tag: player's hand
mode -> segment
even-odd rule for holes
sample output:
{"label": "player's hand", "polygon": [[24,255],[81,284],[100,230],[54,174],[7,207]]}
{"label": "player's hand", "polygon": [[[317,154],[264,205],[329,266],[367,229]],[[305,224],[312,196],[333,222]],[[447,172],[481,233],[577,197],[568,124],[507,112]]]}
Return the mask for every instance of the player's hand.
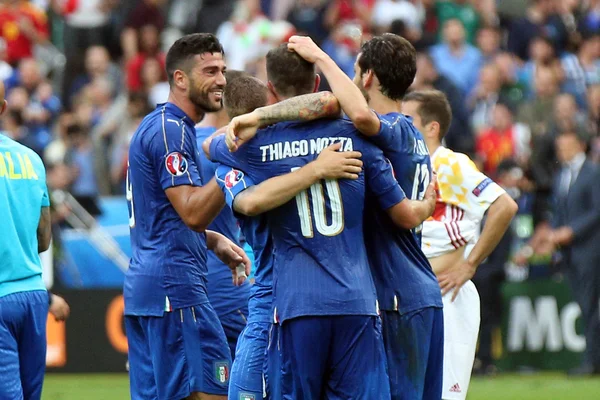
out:
{"label": "player's hand", "polygon": [[[232,270],[233,283],[237,286],[242,284],[250,273],[251,263],[244,250],[227,238],[223,236],[218,239],[213,251],[218,258]],[[238,268],[242,264],[245,268],[245,274],[238,273]]]}
{"label": "player's hand", "polygon": [[318,179],[358,179],[359,175],[362,170],[363,163],[359,158],[363,155],[357,151],[340,152],[341,143],[337,142],[324,149],[312,164]]}
{"label": "player's hand", "polygon": [[49,312],[53,315],[56,321],[65,321],[69,316],[70,312],[70,308],[67,302],[61,297],[57,295],[53,294],[48,294],[53,297],[51,304],[49,308]]}
{"label": "player's hand", "polygon": [[463,285],[474,276],[477,267],[472,264],[469,261],[465,260],[460,264],[458,264],[450,268],[438,276],[438,281],[442,290],[442,296],[453,290],[452,298],[451,301],[454,301]]}
{"label": "player's hand", "polygon": [[226,143],[230,152],[235,152],[244,143],[252,139],[255,135],[260,126],[259,116],[253,112],[233,118],[227,127],[226,138]]}
{"label": "player's hand", "polygon": [[428,216],[431,216],[435,210],[436,202],[438,197],[437,188],[437,175],[435,171],[433,171],[431,180],[425,192],[423,200],[428,204],[430,212]]}
{"label": "player's hand", "polygon": [[306,36],[292,36],[288,42],[288,50],[294,51],[307,61],[311,63],[314,63],[325,54],[313,41],[310,37]]}

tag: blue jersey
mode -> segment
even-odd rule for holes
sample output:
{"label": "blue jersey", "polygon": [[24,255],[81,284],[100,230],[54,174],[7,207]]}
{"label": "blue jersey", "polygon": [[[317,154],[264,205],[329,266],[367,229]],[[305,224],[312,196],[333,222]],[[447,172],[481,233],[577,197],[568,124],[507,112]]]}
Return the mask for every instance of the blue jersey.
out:
{"label": "blue jersey", "polygon": [[[273,311],[272,307],[273,293],[273,267],[275,252],[266,216],[262,215],[253,217],[239,215],[239,221],[246,240],[253,250],[255,265],[254,283],[250,289],[250,297],[248,303],[249,312],[248,323],[257,322],[268,323],[273,321]],[[216,171],[216,179],[225,195],[226,201],[232,211],[235,197],[244,190],[254,184],[251,178],[243,175],[237,178],[237,171],[231,167],[220,165]],[[231,185],[226,182],[238,182],[241,184]]]}
{"label": "blue jersey", "polygon": [[305,124],[295,123],[282,123],[265,129],[235,153],[229,153],[222,137],[215,139],[211,145],[211,159],[238,169],[225,179],[225,186],[236,186],[246,174],[256,183],[272,177],[286,174],[316,159],[321,150],[333,143],[341,142],[343,151],[357,150],[362,153],[365,170],[357,180],[326,181],[317,183],[297,195],[295,199],[268,213],[268,220],[276,251],[274,270],[274,298],[276,314],[280,322],[302,316],[335,315],[376,315],[376,297],[364,243],[363,230],[363,214],[367,182],[382,208],[386,209],[403,200],[404,194],[393,177],[390,165],[385,160],[381,151],[361,137],[350,122],[342,119],[317,121]]}
{"label": "blue jersey", "polygon": [[[238,310],[247,304],[249,295],[249,286],[247,282],[242,285],[237,287],[233,285],[231,271],[211,250],[207,254],[207,289],[210,302],[218,315],[221,316]],[[215,231],[220,233],[227,237],[239,246],[239,233],[240,229],[231,209],[225,206],[208,227],[209,230]],[[200,151],[200,174],[202,182],[207,182],[214,177],[217,165],[206,158],[204,152]],[[210,127],[204,127],[202,128],[196,128],[196,137],[198,148],[199,149],[206,138],[216,131],[216,128]]]}
{"label": "blue jersey", "polygon": [[[364,218],[371,223],[365,223],[365,232],[366,244],[377,290],[380,309],[386,310],[397,310],[404,313],[427,307],[442,307],[440,287],[429,263],[420,246],[420,227],[412,231],[400,229],[394,224],[387,214],[374,204],[370,204]],[[373,138],[373,142],[381,148],[393,167],[396,179],[406,194],[412,199],[422,200],[431,178],[431,167],[429,154],[421,133],[416,129],[409,118],[401,114],[391,113],[380,117],[381,125],[380,132]]]}
{"label": "blue jersey", "polygon": [[42,207],[50,207],[49,198],[46,183],[46,175],[44,166],[39,156],[32,150],[1,134],[0,135],[0,221],[0,257],[2,264],[0,271],[0,297],[17,292],[36,290],[46,290],[42,278],[42,268],[38,250],[37,228],[39,224]]}
{"label": "blue jersey", "polygon": [[181,109],[171,103],[160,105],[144,119],[134,134],[130,146],[126,193],[129,207],[132,257],[125,279],[124,287],[125,315],[162,316],[165,311],[198,305],[208,302],[206,291],[207,253],[205,234],[196,232],[187,227],[170,202],[165,192],[169,188],[181,185],[202,186],[202,181],[198,170],[199,158],[196,143],[194,123]]}

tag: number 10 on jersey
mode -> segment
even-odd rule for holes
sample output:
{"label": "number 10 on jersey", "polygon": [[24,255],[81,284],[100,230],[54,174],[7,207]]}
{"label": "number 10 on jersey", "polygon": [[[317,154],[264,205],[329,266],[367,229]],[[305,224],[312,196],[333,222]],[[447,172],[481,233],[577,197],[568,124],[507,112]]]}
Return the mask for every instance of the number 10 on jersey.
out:
{"label": "number 10 on jersey", "polygon": [[[314,236],[312,215],[314,214],[314,225],[318,233],[324,236],[335,236],[341,233],[344,228],[344,219],[343,206],[339,184],[336,180],[326,180],[325,184],[331,212],[331,222],[327,222],[326,208],[327,210],[324,188],[322,183],[318,182],[314,184],[308,189],[301,192],[295,197],[301,228],[302,235],[307,238],[311,238]],[[309,200],[309,191],[312,204],[312,213]],[[300,169],[296,167],[291,170],[293,171]]]}

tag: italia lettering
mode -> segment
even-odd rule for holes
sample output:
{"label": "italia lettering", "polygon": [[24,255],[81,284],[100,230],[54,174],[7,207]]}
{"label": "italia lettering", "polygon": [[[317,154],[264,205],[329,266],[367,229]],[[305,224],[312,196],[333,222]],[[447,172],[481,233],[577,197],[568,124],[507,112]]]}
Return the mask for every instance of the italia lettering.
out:
{"label": "italia lettering", "polygon": [[266,145],[260,147],[262,162],[267,162],[276,161],[288,158],[299,157],[318,154],[327,147],[341,141],[341,147],[340,151],[353,151],[353,143],[351,138],[343,137],[330,137],[328,138],[319,138],[307,140],[287,141],[274,143]]}
{"label": "italia lettering", "polygon": [[6,178],[12,180],[20,180],[24,179],[29,180],[38,180],[39,178],[35,171],[30,158],[27,154],[16,153],[16,160],[13,160],[12,154],[9,152],[5,152],[4,154],[0,153],[0,178]]}

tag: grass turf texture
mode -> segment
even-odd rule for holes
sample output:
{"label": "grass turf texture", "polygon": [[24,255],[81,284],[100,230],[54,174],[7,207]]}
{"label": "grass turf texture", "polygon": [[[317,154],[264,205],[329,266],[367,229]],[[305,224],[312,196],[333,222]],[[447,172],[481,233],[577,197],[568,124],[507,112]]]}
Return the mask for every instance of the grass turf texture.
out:
{"label": "grass turf texture", "polygon": [[[473,378],[467,400],[587,400],[600,399],[600,378],[583,378],[569,379],[564,374],[550,373],[524,375],[506,374],[491,378]],[[122,400],[129,399],[127,374],[70,375],[66,374],[48,374],[45,381],[42,400]]]}

